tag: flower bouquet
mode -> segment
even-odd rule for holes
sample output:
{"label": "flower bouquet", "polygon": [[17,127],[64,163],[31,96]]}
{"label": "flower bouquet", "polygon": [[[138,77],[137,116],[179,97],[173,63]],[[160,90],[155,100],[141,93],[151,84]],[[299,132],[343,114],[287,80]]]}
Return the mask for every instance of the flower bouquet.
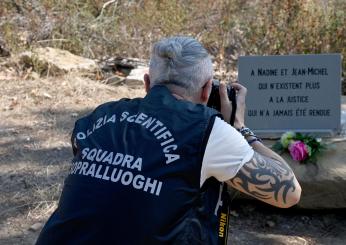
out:
{"label": "flower bouquet", "polygon": [[281,153],[288,151],[290,154],[293,160],[298,161],[301,163],[305,163],[310,162],[317,163],[317,157],[319,153],[326,148],[325,144],[323,143],[321,138],[315,138],[309,135],[304,135],[300,133],[295,133],[290,131],[283,134],[278,142],[275,143],[272,147],[276,152]]}

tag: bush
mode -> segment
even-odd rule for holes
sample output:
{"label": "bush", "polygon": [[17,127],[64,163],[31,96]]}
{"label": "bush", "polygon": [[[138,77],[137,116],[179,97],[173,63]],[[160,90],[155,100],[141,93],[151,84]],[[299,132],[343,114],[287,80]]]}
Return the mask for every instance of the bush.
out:
{"label": "bush", "polygon": [[[147,58],[152,43],[164,36],[177,35],[192,35],[201,40],[219,62],[229,69],[234,69],[235,63],[239,55],[251,54],[264,55],[282,54],[329,53],[342,53],[345,57],[346,51],[346,1],[342,0],[264,0],[260,1],[246,0],[220,0],[194,1],[172,0],[136,0],[128,1],[122,0],[112,1],[107,7],[103,8],[106,1],[96,0],[43,0],[13,1],[5,0],[0,3],[0,33],[5,33],[3,37],[9,46],[13,49],[27,48],[31,46],[51,46],[69,50],[76,54],[94,58],[105,56],[127,56],[143,58]],[[26,18],[26,23],[19,25],[13,21],[19,15]],[[22,43],[17,41],[23,39],[22,33],[26,31],[30,33]],[[346,60],[343,59],[343,70],[346,66]]]}

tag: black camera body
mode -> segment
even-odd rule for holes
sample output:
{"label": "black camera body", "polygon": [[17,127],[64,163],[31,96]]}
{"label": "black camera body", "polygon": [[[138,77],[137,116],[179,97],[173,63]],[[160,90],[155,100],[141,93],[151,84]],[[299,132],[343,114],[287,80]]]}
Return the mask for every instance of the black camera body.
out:
{"label": "black camera body", "polygon": [[[207,106],[212,108],[215,109],[220,112],[221,110],[221,105],[219,91],[220,81],[214,79],[212,82],[212,88],[211,93],[209,99],[207,103]],[[228,85],[227,86],[227,92],[229,100],[232,102],[232,111],[230,123],[233,125],[235,117],[236,107],[236,92],[234,88],[232,86]]]}

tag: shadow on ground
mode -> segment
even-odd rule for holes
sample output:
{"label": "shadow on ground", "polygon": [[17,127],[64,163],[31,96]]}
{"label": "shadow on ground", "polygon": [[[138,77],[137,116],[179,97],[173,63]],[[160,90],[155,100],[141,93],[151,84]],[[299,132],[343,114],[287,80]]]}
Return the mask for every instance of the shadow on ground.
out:
{"label": "shadow on ground", "polygon": [[75,120],[79,117],[86,114],[91,111],[87,109],[78,111],[73,110],[52,110],[48,108],[47,109],[38,111],[32,110],[30,116],[36,119],[33,123],[29,124],[24,120],[21,125],[16,124],[10,124],[11,120],[6,121],[6,126],[0,127],[0,244],[28,244],[28,241],[34,241],[40,230],[29,231],[29,228],[33,223],[40,222],[44,223],[56,206],[58,200],[61,192],[64,178],[67,174],[72,156],[72,152],[70,144],[70,134],[72,131]]}

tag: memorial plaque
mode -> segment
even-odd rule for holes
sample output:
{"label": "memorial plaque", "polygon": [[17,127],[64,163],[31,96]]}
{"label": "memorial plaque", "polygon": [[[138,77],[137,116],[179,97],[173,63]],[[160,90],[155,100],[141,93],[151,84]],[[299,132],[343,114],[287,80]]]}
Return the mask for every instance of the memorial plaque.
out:
{"label": "memorial plaque", "polygon": [[323,54],[319,55],[298,55],[276,56],[244,56],[239,58],[238,65],[238,81],[249,89],[246,100],[246,125],[255,131],[258,135],[265,136],[278,136],[282,133],[291,130],[325,136],[326,135],[336,135],[340,130],[341,100],[341,54]]}

